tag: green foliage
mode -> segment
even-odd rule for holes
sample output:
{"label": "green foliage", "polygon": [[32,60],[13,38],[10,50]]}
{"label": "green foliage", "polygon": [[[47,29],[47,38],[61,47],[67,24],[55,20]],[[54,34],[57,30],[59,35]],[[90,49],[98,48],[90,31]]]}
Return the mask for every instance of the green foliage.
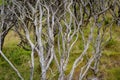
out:
{"label": "green foliage", "polygon": [[3,1],[4,1],[5,6],[6,4],[6,0],[1,0],[0,1],[0,6],[3,5]]}
{"label": "green foliage", "polygon": [[0,5],[2,5],[3,0],[0,0]]}

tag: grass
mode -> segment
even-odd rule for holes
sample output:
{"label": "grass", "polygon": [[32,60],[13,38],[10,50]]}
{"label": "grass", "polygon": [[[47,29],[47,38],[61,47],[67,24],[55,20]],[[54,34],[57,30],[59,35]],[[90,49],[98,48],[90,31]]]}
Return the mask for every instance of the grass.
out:
{"label": "grass", "polygon": [[101,72],[104,77],[104,80],[120,80],[120,75],[119,77],[120,73],[120,61],[119,63],[120,59],[120,36],[119,38],[120,32],[120,28],[119,30],[117,26],[114,26],[113,28],[112,35],[113,33],[112,37],[113,38],[109,41],[105,47],[105,49],[103,51],[103,57],[101,59],[101,71],[103,72]]}
{"label": "grass", "polygon": [[[30,52],[28,51],[23,50],[23,49],[18,47],[17,44],[19,41],[19,39],[16,34],[11,31],[7,36],[5,40],[3,51],[7,57],[14,65],[22,74],[24,77],[29,76],[29,71],[30,73],[29,69],[29,65],[28,67],[29,64],[28,62],[30,59]],[[20,80],[13,70],[7,62],[1,57],[0,58],[0,80]],[[14,37],[12,36],[13,34],[14,36]]]}
{"label": "grass", "polygon": [[[103,52],[103,57],[101,59],[101,64],[100,62],[101,67],[100,68],[100,72],[98,76],[102,76],[103,78],[103,80],[120,80],[120,61],[120,45],[120,36],[119,38],[120,33],[120,29],[117,28],[119,27],[114,27],[113,30],[115,30],[111,33],[113,33],[113,39],[109,41],[105,47],[104,51]],[[30,51],[26,51],[23,49],[17,46],[17,45],[19,42],[20,41],[18,37],[15,33],[11,31],[7,36],[5,39],[5,41],[3,51],[8,58],[16,67],[20,72],[25,79],[25,80],[29,80],[30,72],[29,61],[30,63]],[[0,56],[0,80],[19,80],[18,76],[17,76],[13,70],[7,62]],[[71,52],[69,64],[65,73],[68,74],[70,70],[72,67],[73,62],[79,55],[83,49],[83,45],[81,44],[81,40],[78,40],[75,44],[75,48],[74,46]],[[40,76],[40,69],[39,64],[39,60],[36,56],[35,61],[35,71],[34,76],[35,80],[39,80]],[[58,77],[58,74],[57,71],[53,77]],[[76,70],[76,76],[77,74],[79,69],[79,66]],[[53,63],[50,65],[54,67],[54,63]],[[88,51],[88,52],[91,51],[91,47]],[[79,64],[81,65],[85,64],[83,63]],[[79,39],[81,39],[80,36]],[[88,33],[87,30],[86,32]],[[86,33],[85,35],[87,36]],[[49,75],[48,77],[50,77]]]}
{"label": "grass", "polygon": [[[30,51],[26,51],[18,46],[16,45],[18,44],[20,40],[16,34],[12,31],[10,31],[10,33],[6,36],[4,45],[3,50],[4,53],[7,57],[14,65],[20,72],[25,79],[25,80],[29,80],[30,76]],[[0,56],[0,80],[20,80],[19,78],[8,63]],[[34,78],[37,80],[39,80],[40,76],[40,71],[39,62],[38,58],[35,58],[35,70],[34,75],[35,73]]]}
{"label": "grass", "polygon": [[111,68],[110,70],[106,70],[107,74],[108,72],[109,74],[108,73],[106,79],[109,80],[120,80],[120,68]]}

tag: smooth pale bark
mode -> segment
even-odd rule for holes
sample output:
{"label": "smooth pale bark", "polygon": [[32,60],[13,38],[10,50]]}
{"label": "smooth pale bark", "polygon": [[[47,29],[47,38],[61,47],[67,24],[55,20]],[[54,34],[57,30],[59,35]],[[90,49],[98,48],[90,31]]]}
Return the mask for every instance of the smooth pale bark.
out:
{"label": "smooth pale bark", "polygon": [[[30,76],[30,80],[33,80],[34,72],[34,53],[38,54],[39,61],[41,72],[40,79],[42,80],[46,80],[47,78],[47,73],[51,74],[56,71],[59,73],[58,78],[58,80],[63,80],[67,77],[70,80],[74,79],[74,74],[76,69],[80,63],[86,63],[82,66],[80,66],[79,80],[83,80],[87,73],[90,69],[94,69],[96,73],[98,69],[99,60],[101,56],[102,47],[105,37],[104,33],[105,34],[107,30],[103,27],[104,22],[108,13],[108,11],[110,11],[110,15],[114,18],[112,23],[113,23],[115,19],[119,18],[119,13],[120,11],[117,11],[116,12],[118,12],[118,17],[115,12],[116,7],[117,9],[120,5],[119,4],[119,0],[111,0],[113,1],[105,0],[54,0],[50,0],[52,1],[44,0],[12,0],[10,5],[9,3],[8,5],[9,11],[11,11],[15,18],[16,24],[18,26],[25,32],[23,33],[21,32],[22,35],[29,44],[31,52],[30,68],[31,68]],[[65,73],[69,64],[71,56],[72,54],[73,56],[72,49],[76,47],[74,46],[79,40],[81,46],[82,44],[84,48],[79,50],[81,51],[79,54],[77,58],[73,61],[71,70],[70,71],[67,76]],[[49,65],[53,62],[53,64],[57,64],[55,66],[58,70],[51,69],[51,73],[49,73],[49,69],[53,66]],[[1,34],[0,43],[1,49],[4,41],[4,37],[7,35],[4,35],[3,38]],[[6,20],[4,16],[1,19],[2,27],[5,21]],[[16,69],[13,67],[15,71],[16,71],[20,78],[22,78]],[[91,48],[93,48],[92,49],[91,53],[87,51]],[[1,12],[2,15],[4,11],[4,5],[3,8]],[[87,58],[88,59],[84,60],[86,56]],[[29,24],[30,22],[31,26],[27,24]],[[89,33],[87,32],[85,31],[89,31]],[[110,35],[111,37],[111,33],[110,31]],[[33,33],[32,35],[31,37],[31,33]],[[94,64],[94,66],[92,65],[90,64]],[[34,30],[31,29],[33,28]],[[18,34],[20,33],[19,31]]]}

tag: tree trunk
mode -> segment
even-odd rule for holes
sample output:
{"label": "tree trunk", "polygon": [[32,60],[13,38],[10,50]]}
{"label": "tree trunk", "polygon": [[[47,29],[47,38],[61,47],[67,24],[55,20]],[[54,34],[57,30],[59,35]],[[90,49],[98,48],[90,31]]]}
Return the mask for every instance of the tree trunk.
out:
{"label": "tree trunk", "polygon": [[4,42],[5,36],[1,36],[1,42],[0,47],[1,45],[1,50],[2,50]]}
{"label": "tree trunk", "polygon": [[0,46],[1,50],[2,50],[4,43],[5,38],[11,28],[10,28],[2,34],[1,35],[1,45],[0,43],[1,48]]}

